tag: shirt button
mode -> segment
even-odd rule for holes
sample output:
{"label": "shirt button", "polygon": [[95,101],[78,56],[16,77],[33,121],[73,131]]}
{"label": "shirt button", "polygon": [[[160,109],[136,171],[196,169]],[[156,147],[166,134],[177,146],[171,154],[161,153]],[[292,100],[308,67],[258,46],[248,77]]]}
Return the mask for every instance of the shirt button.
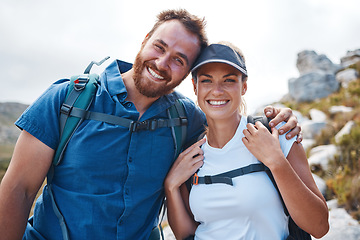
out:
{"label": "shirt button", "polygon": [[130,108],[132,105],[133,104],[129,102],[125,104],[125,106],[126,108]]}
{"label": "shirt button", "polygon": [[129,157],[129,162],[132,162],[133,161],[132,157]]}
{"label": "shirt button", "polygon": [[119,97],[122,101],[123,100],[125,99],[127,94],[125,93],[121,93],[120,95],[119,93]]}

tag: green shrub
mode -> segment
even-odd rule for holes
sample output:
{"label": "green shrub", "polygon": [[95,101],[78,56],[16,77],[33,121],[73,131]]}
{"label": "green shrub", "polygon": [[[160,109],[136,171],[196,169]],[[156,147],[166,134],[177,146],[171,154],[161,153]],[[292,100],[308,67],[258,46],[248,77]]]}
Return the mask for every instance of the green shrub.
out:
{"label": "green shrub", "polygon": [[340,141],[338,145],[339,148],[341,152],[342,164],[349,167],[353,173],[355,173],[359,172],[360,166],[359,167],[360,161],[360,126],[358,122],[355,127],[351,130],[350,134],[346,135],[343,136]]}

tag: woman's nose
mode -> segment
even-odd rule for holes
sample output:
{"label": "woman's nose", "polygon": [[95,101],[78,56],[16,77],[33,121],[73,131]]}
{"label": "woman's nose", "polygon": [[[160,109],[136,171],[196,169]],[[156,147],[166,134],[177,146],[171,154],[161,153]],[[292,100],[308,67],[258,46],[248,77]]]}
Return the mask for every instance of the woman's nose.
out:
{"label": "woman's nose", "polygon": [[213,94],[217,95],[222,94],[224,90],[223,91],[223,86],[221,84],[215,83],[217,84],[214,84],[212,91]]}

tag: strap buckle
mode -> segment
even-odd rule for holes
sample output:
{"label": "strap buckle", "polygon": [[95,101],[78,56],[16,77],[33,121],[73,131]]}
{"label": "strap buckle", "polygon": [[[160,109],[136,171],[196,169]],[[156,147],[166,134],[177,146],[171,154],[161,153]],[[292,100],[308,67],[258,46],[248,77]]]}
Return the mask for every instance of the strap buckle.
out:
{"label": "strap buckle", "polygon": [[158,124],[160,120],[154,119],[150,119],[152,120],[146,120],[141,122],[133,121],[130,123],[129,130],[130,132],[134,132],[140,130],[148,130],[153,131],[157,129],[158,128]]}
{"label": "strap buckle", "polygon": [[61,107],[60,112],[61,114],[65,114],[66,116],[70,116],[70,114],[72,110],[73,107],[67,104],[63,103]]}
{"label": "strap buckle", "polygon": [[148,121],[149,130],[152,131],[156,130],[156,129],[158,125],[158,121],[157,119],[153,119]]}
{"label": "strap buckle", "polygon": [[188,123],[188,119],[185,117],[181,117],[179,118],[180,120],[180,124],[181,126],[189,124]]}
{"label": "strap buckle", "polygon": [[89,76],[87,75],[80,75],[74,82],[74,88],[76,91],[80,91],[84,89],[86,85],[89,80]]}
{"label": "strap buckle", "polygon": [[193,176],[193,179],[192,184],[194,185],[198,185],[198,182],[199,178],[196,172]]}
{"label": "strap buckle", "polygon": [[131,123],[130,121],[129,130],[130,132],[134,132],[137,131],[137,123],[139,122],[133,121]]}

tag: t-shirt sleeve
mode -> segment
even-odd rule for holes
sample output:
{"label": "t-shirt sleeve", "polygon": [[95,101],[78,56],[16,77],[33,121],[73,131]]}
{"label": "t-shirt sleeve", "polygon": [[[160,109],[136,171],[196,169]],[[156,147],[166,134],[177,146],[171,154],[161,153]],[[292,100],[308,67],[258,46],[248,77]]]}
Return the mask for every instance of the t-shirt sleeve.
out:
{"label": "t-shirt sleeve", "polygon": [[[286,134],[280,135],[279,136],[280,145],[283,153],[286,158],[290,151],[290,150],[293,145],[293,144],[296,140],[297,135],[292,138],[288,140],[287,141],[286,137],[285,137],[287,133]],[[285,125],[285,122],[283,122],[279,124],[275,127],[278,129],[282,126]]]}
{"label": "t-shirt sleeve", "polygon": [[68,79],[64,79],[58,81],[54,83],[32,104],[28,107],[15,123],[15,125],[21,129],[26,131],[51,148],[55,150],[59,142],[59,117],[61,104],[63,103],[66,96],[67,90],[69,83]]}

